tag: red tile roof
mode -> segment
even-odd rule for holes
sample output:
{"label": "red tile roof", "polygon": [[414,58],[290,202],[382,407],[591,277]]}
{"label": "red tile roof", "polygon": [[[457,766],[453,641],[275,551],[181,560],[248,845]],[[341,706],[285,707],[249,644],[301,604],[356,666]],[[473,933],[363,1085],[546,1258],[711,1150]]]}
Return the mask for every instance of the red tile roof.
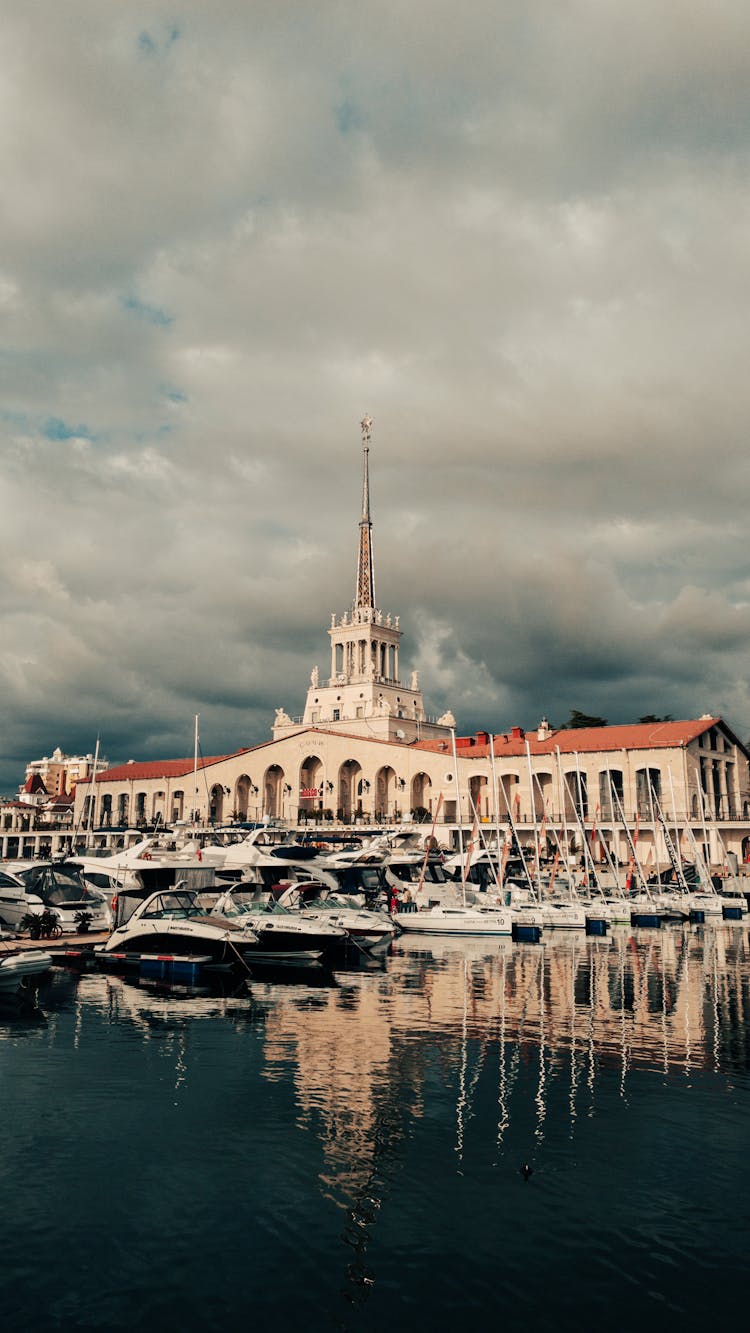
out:
{"label": "red tile roof", "polygon": [[[195,758],[188,759],[158,760],[143,762],[132,762],[108,769],[97,775],[96,783],[119,782],[127,780],[141,781],[165,778],[166,779],[184,776],[194,772]],[[202,770],[227,759],[234,758],[249,752],[248,747],[226,755],[199,758],[197,765],[198,770]],[[88,784],[84,779],[79,785],[84,789]]]}
{"label": "red tile roof", "polygon": [[[536,731],[524,733],[521,728],[514,728],[510,733],[494,735],[494,752],[496,756],[520,757],[526,755],[526,741],[533,756],[554,755],[558,747],[562,754],[669,748],[678,748],[686,745],[716,725],[724,725],[719,717],[712,717],[693,720],[616,725],[551,731],[545,739],[538,740]],[[489,738],[486,733],[480,733],[475,737],[456,737],[457,755],[461,757],[484,758],[490,755]],[[429,741],[419,743],[419,749],[448,753],[451,749],[450,742]]]}

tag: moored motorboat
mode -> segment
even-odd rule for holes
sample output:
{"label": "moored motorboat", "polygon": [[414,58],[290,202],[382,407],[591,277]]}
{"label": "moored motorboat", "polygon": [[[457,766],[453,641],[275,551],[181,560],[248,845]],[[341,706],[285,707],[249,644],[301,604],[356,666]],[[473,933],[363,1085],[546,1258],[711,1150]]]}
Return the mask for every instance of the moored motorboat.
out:
{"label": "moored motorboat", "polygon": [[398,931],[392,918],[385,913],[353,906],[317,881],[295,883],[283,892],[278,901],[280,905],[300,912],[306,920],[329,922],[340,926],[346,931],[356,947],[373,952],[384,952]]}
{"label": "moored motorboat", "polygon": [[0,959],[0,995],[7,997],[18,993],[27,984],[29,979],[41,975],[48,970],[52,964],[52,955],[43,950],[28,949],[5,955]]}
{"label": "moored motorboat", "polygon": [[0,918],[14,929],[26,929],[24,923],[47,912],[51,913],[62,932],[75,933],[81,928],[100,931],[109,929],[111,922],[109,908],[101,894],[87,885],[77,865],[72,863],[47,860],[5,862],[0,875]]}
{"label": "moored motorboat", "polygon": [[258,940],[249,930],[242,930],[224,918],[215,918],[201,907],[193,891],[177,888],[151,894],[138,903],[131,915],[116,928],[105,943],[95,948],[94,953],[102,964],[135,961],[144,955],[207,957],[211,962],[236,966],[243,964],[243,952]]}
{"label": "moored motorboat", "polygon": [[249,962],[301,962],[303,954],[314,955],[313,961],[328,960],[350,942],[347,931],[339,923],[324,919],[308,919],[300,913],[288,910],[277,902],[262,900],[255,896],[249,896],[236,886],[222,894],[211,911],[213,920],[222,920],[241,933],[248,932],[249,942],[242,952]]}

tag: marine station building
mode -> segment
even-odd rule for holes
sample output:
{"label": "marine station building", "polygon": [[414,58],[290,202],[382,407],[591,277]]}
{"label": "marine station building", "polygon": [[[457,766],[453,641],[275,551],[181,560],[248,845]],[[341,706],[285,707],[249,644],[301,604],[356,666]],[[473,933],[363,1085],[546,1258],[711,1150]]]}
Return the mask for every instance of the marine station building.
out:
{"label": "marine station building", "polygon": [[668,860],[658,809],[677,844],[694,836],[715,864],[725,864],[729,852],[744,862],[750,853],[750,752],[720,717],[555,730],[543,718],[536,730],[456,736],[453,713],[430,719],[426,712],[417,672],[401,679],[399,617],[382,613],[376,602],[369,478],[370,418],[362,423],[363,473],[355,590],[351,608],[330,620],[330,670],[312,669],[303,714],[295,717],[278,707],[270,740],[219,756],[127,762],[77,786],[74,823],[103,830],[182,822],[216,826],[273,819],[296,825],[322,820],[365,825],[392,825],[414,818],[436,824],[439,841],[455,841],[457,828],[517,825],[521,842],[538,838],[540,827],[605,841],[619,861],[628,859],[628,833],[640,827],[640,859]]}

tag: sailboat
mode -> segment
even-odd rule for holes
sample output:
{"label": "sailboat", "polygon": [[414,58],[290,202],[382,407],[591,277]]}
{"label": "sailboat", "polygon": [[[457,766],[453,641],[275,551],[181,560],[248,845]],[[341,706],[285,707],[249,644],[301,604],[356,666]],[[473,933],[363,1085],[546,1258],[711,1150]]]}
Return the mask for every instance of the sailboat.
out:
{"label": "sailboat", "polygon": [[[461,901],[432,903],[427,906],[418,906],[417,911],[400,911],[393,914],[393,919],[400,929],[407,933],[423,933],[447,935],[484,936],[511,936],[513,932],[513,914],[506,906],[466,904],[466,880],[470,858],[464,856],[463,840],[461,836],[461,858],[462,866],[461,889]],[[430,838],[425,853],[422,873],[415,896],[418,904],[423,890],[424,878],[429,856]]]}

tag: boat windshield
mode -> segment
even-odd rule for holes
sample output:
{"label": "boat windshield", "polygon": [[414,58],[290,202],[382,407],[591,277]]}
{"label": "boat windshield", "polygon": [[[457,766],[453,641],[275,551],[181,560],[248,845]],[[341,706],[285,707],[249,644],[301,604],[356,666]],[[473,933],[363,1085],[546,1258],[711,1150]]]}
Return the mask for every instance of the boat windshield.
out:
{"label": "boat windshield", "polygon": [[83,880],[78,869],[74,867],[46,866],[37,866],[24,871],[22,876],[29,890],[39,896],[45,904],[58,905],[89,901],[99,903],[99,895],[90,891]]}
{"label": "boat windshield", "polygon": [[262,913],[286,914],[286,909],[279,904],[270,900],[268,894],[263,893],[259,894],[242,892],[238,894],[227,894],[219,909],[223,916],[234,917]]}
{"label": "boat windshield", "polygon": [[168,917],[174,919],[182,919],[192,916],[205,915],[204,910],[198,903],[194,893],[187,891],[171,891],[158,894],[146,904],[143,917]]}

